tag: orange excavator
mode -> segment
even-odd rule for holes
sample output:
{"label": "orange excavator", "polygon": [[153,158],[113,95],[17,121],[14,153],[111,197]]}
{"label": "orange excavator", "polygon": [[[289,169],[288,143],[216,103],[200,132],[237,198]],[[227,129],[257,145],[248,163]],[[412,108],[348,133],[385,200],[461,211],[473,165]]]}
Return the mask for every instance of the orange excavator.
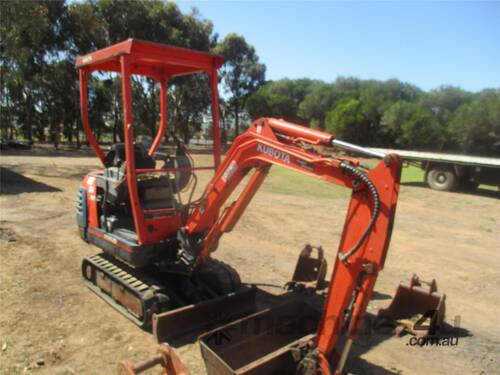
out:
{"label": "orange excavator", "polygon": [[[103,165],[103,169],[91,171],[82,181],[77,198],[77,224],[83,240],[100,248],[101,253],[83,259],[82,275],[89,288],[138,325],[152,328],[159,342],[171,341],[200,327],[202,352],[209,374],[343,373],[352,342],[363,320],[378,274],[382,270],[390,241],[398,196],[401,162],[397,155],[381,155],[336,139],[333,135],[275,118],[260,118],[235,139],[222,160],[221,155],[217,85],[217,70],[223,63],[223,58],[206,53],[130,39],[78,58],[76,66],[79,72],[82,122],[87,138]],[[352,194],[330,282],[324,280],[327,268],[322,249],[307,245],[300,255],[292,281],[287,286],[288,292],[268,304],[261,301],[262,291],[242,284],[236,271],[230,266],[211,258],[222,235],[232,231],[274,164],[351,190]],[[207,74],[210,80],[212,104],[213,166],[195,167],[186,147],[170,133],[176,147],[168,152],[158,152],[167,134],[167,110],[169,82],[176,77],[191,74]],[[103,151],[92,133],[88,111],[88,79],[96,71],[121,74],[124,143],[112,145],[107,153]],[[131,75],[145,76],[158,82],[160,87],[160,116],[157,134],[149,148],[134,139]],[[199,199],[192,200],[197,171],[214,169],[213,176]],[[371,170],[357,160],[334,152],[340,149],[382,159]],[[243,188],[234,201],[228,202],[233,192],[244,182]],[[167,373],[181,373],[173,365]]]}

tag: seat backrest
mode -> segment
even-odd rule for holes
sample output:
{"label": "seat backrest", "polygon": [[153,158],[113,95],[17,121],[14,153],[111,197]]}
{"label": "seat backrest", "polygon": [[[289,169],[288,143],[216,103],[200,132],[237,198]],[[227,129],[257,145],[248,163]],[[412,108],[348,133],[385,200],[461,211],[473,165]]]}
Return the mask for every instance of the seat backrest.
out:
{"label": "seat backrest", "polygon": [[[122,143],[118,143],[112,145],[109,150],[105,157],[104,162],[105,167],[116,167],[120,168],[126,160],[125,153],[125,145]],[[148,154],[143,144],[141,143],[134,143],[134,149],[135,165],[137,169],[146,169],[155,168],[156,164],[154,159]]]}

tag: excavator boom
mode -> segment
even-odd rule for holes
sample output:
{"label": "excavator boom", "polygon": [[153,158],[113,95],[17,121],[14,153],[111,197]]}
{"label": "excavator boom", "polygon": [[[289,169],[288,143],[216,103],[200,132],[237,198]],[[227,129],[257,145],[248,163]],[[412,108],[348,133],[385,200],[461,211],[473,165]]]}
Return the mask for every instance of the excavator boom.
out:
{"label": "excavator boom", "polygon": [[[186,232],[192,235],[204,233],[195,248],[199,263],[208,258],[210,253],[216,249],[220,237],[225,233],[231,231],[265,178],[271,166],[276,165],[350,189],[352,194],[326,301],[316,338],[317,351],[326,359],[322,363],[327,363],[333,350],[342,327],[347,323],[348,344],[353,339],[363,318],[375,284],[378,273],[383,267],[389,244],[394,220],[400,180],[401,162],[396,155],[386,155],[377,166],[366,173],[359,169],[359,162],[350,158],[327,156],[317,150],[319,145],[325,149],[332,148],[335,144],[333,135],[284,121],[271,118],[263,118],[254,122],[245,133],[235,139],[220,167],[207,187],[200,204],[187,221]],[[253,170],[253,174],[237,199],[222,210],[228,198],[248,173]],[[337,367],[342,371],[348,348]],[[342,143],[343,147],[349,144]]]}

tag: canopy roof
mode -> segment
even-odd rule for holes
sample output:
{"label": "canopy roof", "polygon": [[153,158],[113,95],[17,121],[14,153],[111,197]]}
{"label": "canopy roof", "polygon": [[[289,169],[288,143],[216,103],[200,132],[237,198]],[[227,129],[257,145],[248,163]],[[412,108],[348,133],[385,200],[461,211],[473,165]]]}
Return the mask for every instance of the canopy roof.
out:
{"label": "canopy roof", "polygon": [[217,69],[223,64],[223,58],[220,56],[198,51],[134,39],[127,40],[77,58],[76,65],[76,69],[83,69],[89,73],[96,71],[102,71],[121,72],[120,56],[130,55],[130,72],[133,74],[144,75],[152,78],[159,79],[165,77],[172,77],[201,72],[206,72],[208,73]]}

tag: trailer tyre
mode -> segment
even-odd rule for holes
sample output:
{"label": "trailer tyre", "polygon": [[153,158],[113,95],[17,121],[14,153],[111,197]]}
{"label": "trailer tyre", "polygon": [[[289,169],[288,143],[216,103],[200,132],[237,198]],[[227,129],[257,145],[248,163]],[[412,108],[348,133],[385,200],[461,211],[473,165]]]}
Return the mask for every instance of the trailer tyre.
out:
{"label": "trailer tyre", "polygon": [[445,166],[435,166],[427,172],[426,177],[426,181],[430,188],[437,190],[444,191],[449,191],[455,189],[458,183],[458,179],[455,173],[452,168]]}

